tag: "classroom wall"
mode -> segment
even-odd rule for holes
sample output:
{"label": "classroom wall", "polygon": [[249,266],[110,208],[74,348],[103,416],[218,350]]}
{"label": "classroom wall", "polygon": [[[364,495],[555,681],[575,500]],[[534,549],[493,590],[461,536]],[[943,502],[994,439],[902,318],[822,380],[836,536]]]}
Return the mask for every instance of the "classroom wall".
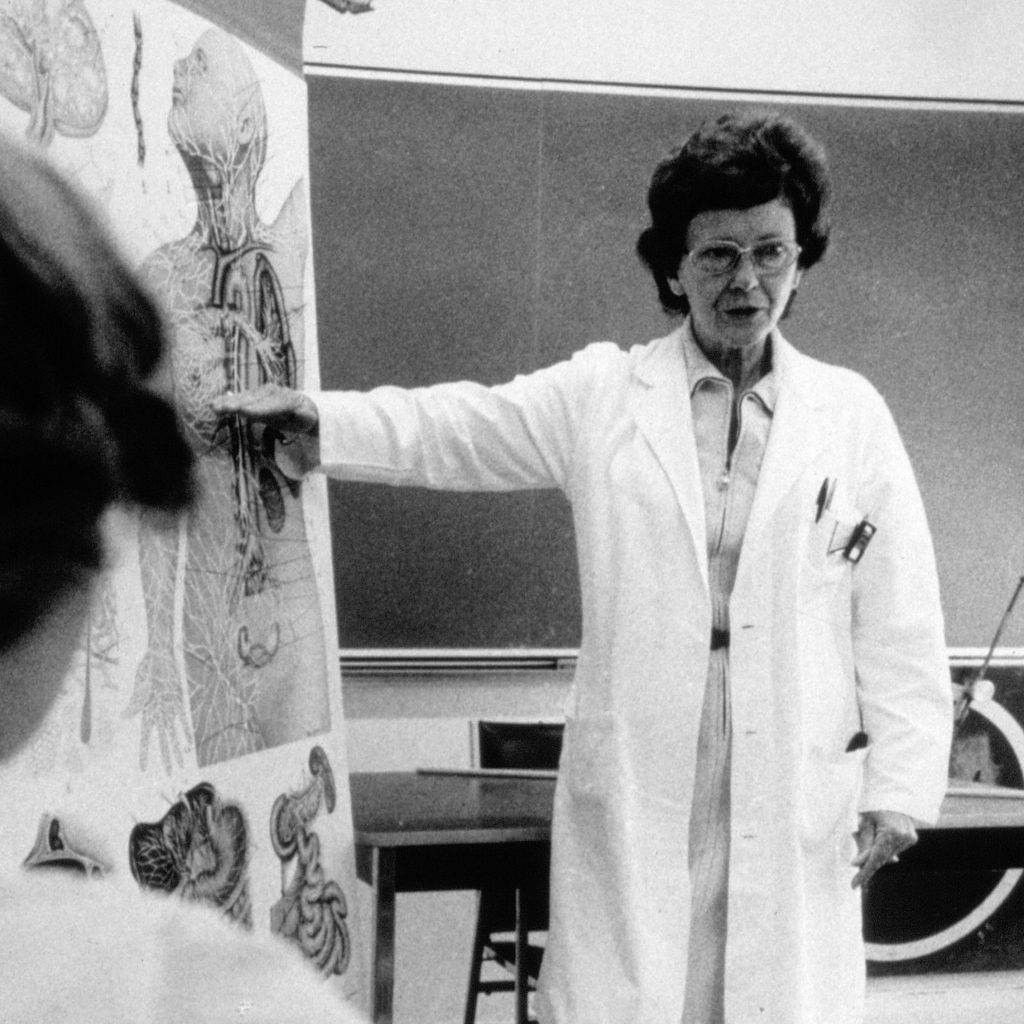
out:
{"label": "classroom wall", "polygon": [[[1024,566],[1024,452],[1019,405],[1024,386],[1024,304],[1014,267],[1024,264],[1024,235],[1012,215],[1024,153],[1024,114],[1017,111],[831,103],[820,97],[776,102],[556,88],[319,76],[310,77],[312,190],[323,379],[326,387],[418,386],[455,378],[497,383],[567,357],[592,340],[612,339],[624,348],[661,335],[676,325],[660,311],[652,283],[632,249],[647,220],[644,199],[653,166],[689,129],[728,108],[774,106],[806,125],[830,153],[835,189],[831,246],[822,263],[808,271],[783,332],[801,351],[862,372],[887,398],[916,471],[933,532],[950,644],[961,646],[987,642]],[[574,542],[567,503],[558,491],[471,495],[361,484],[335,484],[331,502],[341,644],[359,648],[570,648],[579,645],[579,607]],[[1010,623],[1008,639],[1024,638],[1024,615]],[[348,167],[340,193],[334,168]]]}
{"label": "classroom wall", "polygon": [[[542,84],[571,78],[578,82],[625,81],[659,90],[668,83],[718,97],[742,90],[876,95],[1006,102],[1024,102],[1024,19],[1017,0],[980,3],[893,5],[886,0],[759,3],[751,0],[716,5],[694,0],[622,4],[620,0],[527,0],[502,6],[441,0],[426,5],[407,0],[374,0],[374,12],[355,17],[338,14],[319,0],[309,0],[304,49],[308,72],[337,71],[362,77],[390,68],[433,82],[441,71],[464,83],[516,74]],[[469,762],[468,721],[474,716],[558,718],[569,684],[568,672],[556,670],[529,673],[480,671],[440,677],[426,672],[344,677],[352,770],[414,767],[426,763]],[[472,899],[461,895],[399,898],[397,1023],[452,1024],[461,1019],[472,915]],[[961,550],[969,553],[987,529],[983,513],[992,490],[1004,508],[1019,500],[1020,481],[997,475],[973,483],[979,530],[965,522]],[[1004,537],[1007,556],[987,606],[970,626],[971,644],[984,644],[1009,594],[1007,584],[1019,570],[1011,556],[1020,534]],[[1021,445],[1021,419],[1012,415],[996,421],[997,444],[1015,452]],[[480,1020],[509,1020],[508,1004],[493,996]],[[338,202],[344,201],[347,165],[334,168]],[[1003,361],[997,387],[1009,387],[1017,364]],[[1021,626],[1011,623],[1010,643],[1021,643]],[[971,366],[985,365],[973,352],[966,353]],[[986,418],[992,410],[982,402],[977,413]],[[896,346],[882,358],[901,359]]]}
{"label": "classroom wall", "polygon": [[[312,193],[324,382],[332,387],[427,383],[450,376],[495,381],[552,361],[598,337],[629,345],[667,329],[631,247],[644,218],[643,195],[653,163],[699,117],[728,105],[756,103],[790,110],[824,138],[833,156],[836,195],[833,251],[808,276],[786,334],[809,353],[863,371],[889,399],[914,462],[933,527],[951,645],[972,646],[988,642],[1024,565],[1024,419],[1018,410],[1024,370],[1019,354],[1024,311],[1014,269],[1024,258],[1023,235],[1014,216],[1024,136],[1024,12],[1011,0],[964,6],[818,3],[708,5],[692,0],[573,4],[530,0],[501,8],[444,0],[429,5],[379,0],[370,12],[346,17],[319,1],[308,4],[303,51],[311,89]],[[342,647],[567,647],[578,642],[573,558],[567,511],[554,496],[438,496],[346,485],[333,488],[332,514]],[[1008,622],[1004,644],[1024,643],[1024,615]]]}

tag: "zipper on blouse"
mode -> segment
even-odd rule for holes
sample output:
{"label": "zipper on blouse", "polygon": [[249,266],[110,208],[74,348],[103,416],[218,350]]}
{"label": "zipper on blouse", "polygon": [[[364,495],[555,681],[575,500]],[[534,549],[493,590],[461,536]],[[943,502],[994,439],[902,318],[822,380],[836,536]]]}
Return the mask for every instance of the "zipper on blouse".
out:
{"label": "zipper on blouse", "polygon": [[724,535],[728,510],[728,490],[731,480],[729,460],[728,460],[716,482],[716,487],[720,494],[721,512],[714,541],[711,549],[715,554],[720,551]]}

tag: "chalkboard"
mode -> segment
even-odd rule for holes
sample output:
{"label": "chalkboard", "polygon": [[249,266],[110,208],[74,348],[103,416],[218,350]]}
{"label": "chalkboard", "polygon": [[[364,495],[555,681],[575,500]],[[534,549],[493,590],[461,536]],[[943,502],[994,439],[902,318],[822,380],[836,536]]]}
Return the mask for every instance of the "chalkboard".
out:
{"label": "chalkboard", "polygon": [[[563,358],[592,340],[611,339],[627,346],[658,336],[674,326],[659,309],[653,285],[632,252],[645,220],[645,193],[654,164],[704,117],[748,104],[651,94],[579,92],[313,76],[309,78],[312,210],[322,386],[362,389],[385,383],[411,386],[458,378],[496,383]],[[779,105],[822,139],[830,155],[836,185],[833,244],[823,263],[808,274],[784,332],[803,352],[865,372],[889,400],[915,465],[935,537],[951,644],[986,644],[1024,563],[1021,529],[1024,489],[1021,338],[1024,333],[1024,226],[1019,215],[1024,123],[1018,110],[840,105],[824,101]],[[565,497],[553,492],[470,495],[352,484],[331,484],[331,519],[342,648],[573,649],[580,637],[575,550]]]}

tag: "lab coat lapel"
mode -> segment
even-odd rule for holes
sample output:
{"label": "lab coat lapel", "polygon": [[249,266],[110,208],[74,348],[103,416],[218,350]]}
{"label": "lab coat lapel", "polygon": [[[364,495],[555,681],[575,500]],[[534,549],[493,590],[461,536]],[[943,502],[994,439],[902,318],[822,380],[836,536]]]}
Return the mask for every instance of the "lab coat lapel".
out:
{"label": "lab coat lapel", "polygon": [[708,587],[705,516],[703,494],[692,419],[687,375],[680,329],[652,344],[634,372],[644,386],[635,400],[634,414],[639,427],[672,485],[693,543],[704,586]]}
{"label": "lab coat lapel", "polygon": [[761,533],[780,503],[804,471],[825,445],[833,427],[822,409],[821,389],[815,382],[811,363],[777,333],[773,340],[774,369],[778,376],[778,395],[772,423],[744,540],[744,550],[755,545]]}

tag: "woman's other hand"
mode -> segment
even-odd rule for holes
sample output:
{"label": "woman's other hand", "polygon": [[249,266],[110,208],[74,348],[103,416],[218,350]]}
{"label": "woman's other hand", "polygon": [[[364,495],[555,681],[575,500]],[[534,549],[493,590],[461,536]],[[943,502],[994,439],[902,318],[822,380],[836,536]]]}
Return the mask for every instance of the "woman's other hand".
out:
{"label": "woman's other hand", "polygon": [[860,813],[858,830],[855,835],[858,852],[852,863],[858,870],[851,883],[853,889],[866,885],[880,867],[890,862],[898,861],[900,853],[914,845],[919,839],[912,818],[900,812],[879,810]]}
{"label": "woman's other hand", "polygon": [[224,416],[236,415],[247,421],[263,424],[285,435],[315,434],[318,426],[318,414],[314,403],[306,396],[300,392],[276,383],[266,383],[242,392],[226,392],[212,400],[212,409],[217,415]]}

